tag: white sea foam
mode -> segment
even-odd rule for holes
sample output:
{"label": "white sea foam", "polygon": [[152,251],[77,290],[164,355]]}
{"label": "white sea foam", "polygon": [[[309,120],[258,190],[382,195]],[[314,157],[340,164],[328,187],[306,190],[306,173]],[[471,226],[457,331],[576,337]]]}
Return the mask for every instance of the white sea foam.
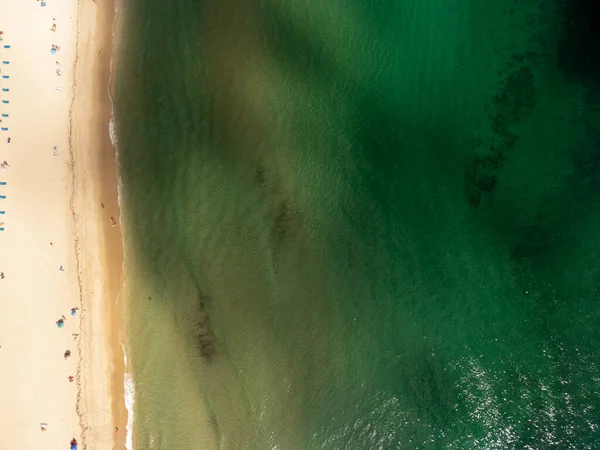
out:
{"label": "white sea foam", "polygon": [[[109,77],[107,89],[111,105],[111,115],[108,130],[110,140],[114,150],[117,169],[117,200],[120,212],[119,221],[121,225],[121,235],[123,252],[122,267],[122,272],[125,273],[125,244],[124,227],[122,186],[121,169],[119,157],[118,138],[117,126],[114,113],[114,100],[112,94],[113,79],[115,70],[116,56],[118,53],[118,38],[120,35],[120,30],[116,29],[120,26],[120,11],[122,8],[122,1],[118,0],[115,3],[115,14],[112,26],[113,48],[110,63]],[[123,277],[122,291],[126,284],[126,277]]]}
{"label": "white sea foam", "polygon": [[135,386],[130,372],[127,365],[127,357],[124,345],[122,345],[123,350],[125,370],[124,379],[124,391],[125,393],[124,398],[127,411],[126,440],[126,446],[127,450],[133,450],[133,435],[134,415],[134,411],[133,407],[135,402]]}
{"label": "white sea foam", "polygon": [[115,149],[115,151],[118,155],[118,140],[116,131],[116,127],[114,117],[114,111],[111,111],[111,118],[109,124],[109,136],[112,144]]}
{"label": "white sea foam", "polygon": [[[111,94],[111,89],[113,82],[115,60],[118,49],[117,32],[119,7],[120,3],[118,0],[115,4],[115,17],[112,28],[113,38],[113,50],[110,62],[110,71],[108,85],[108,91],[111,104],[111,115],[108,130],[109,135],[115,154],[117,174],[117,199],[120,212],[119,221],[121,225],[121,244],[125,250],[125,244],[122,193],[122,181],[120,173],[120,166],[118,146],[118,139],[117,126],[114,114],[114,100]],[[135,385],[131,370],[129,369],[127,356],[124,343],[122,346],[125,372],[124,375],[124,401],[127,412],[126,437],[126,450],[133,450],[134,407],[135,399]],[[126,282],[126,276],[124,276],[121,290],[118,295],[118,304]],[[125,251],[123,253],[122,268],[124,274],[125,272]]]}

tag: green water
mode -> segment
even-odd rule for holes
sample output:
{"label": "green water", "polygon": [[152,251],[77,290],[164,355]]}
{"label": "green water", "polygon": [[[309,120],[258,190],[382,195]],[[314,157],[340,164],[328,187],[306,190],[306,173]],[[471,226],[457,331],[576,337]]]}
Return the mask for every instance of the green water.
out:
{"label": "green water", "polygon": [[598,286],[600,282],[600,72],[573,35],[571,3],[550,1],[418,0],[172,0],[130,0],[126,5],[115,102],[123,192],[128,308],[128,352],[136,385],[136,449],[234,449],[593,448],[600,440],[600,379]]}

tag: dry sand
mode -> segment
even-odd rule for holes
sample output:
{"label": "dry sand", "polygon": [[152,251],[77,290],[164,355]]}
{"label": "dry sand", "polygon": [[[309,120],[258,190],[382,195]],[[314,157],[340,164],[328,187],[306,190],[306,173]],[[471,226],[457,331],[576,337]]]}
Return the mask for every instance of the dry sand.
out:
{"label": "dry sand", "polygon": [[[0,66],[3,74],[11,78],[0,78],[1,98],[0,113],[9,114],[0,125],[9,129],[0,133],[0,162],[7,161],[10,167],[0,173],[1,186],[0,217],[4,231],[0,231],[0,270],[5,276],[0,282],[0,449],[65,449],[73,437],[77,438],[81,449],[124,449],[126,415],[123,402],[122,320],[118,300],[121,278],[122,249],[119,225],[112,227],[110,217],[119,218],[115,156],[108,138],[110,111],[108,83],[112,38],[113,3],[90,0],[48,0],[43,8],[37,0],[6,0],[0,3],[0,60],[11,62]],[[65,315],[64,328],[57,328],[56,321]],[[50,51],[53,43],[61,48],[54,56]],[[40,423],[48,423],[47,432],[40,431]],[[72,307],[80,308],[74,317],[69,313]],[[66,361],[63,354],[69,349],[72,357]],[[57,77],[57,60],[63,76]],[[77,378],[72,384],[68,380],[69,375]]]}

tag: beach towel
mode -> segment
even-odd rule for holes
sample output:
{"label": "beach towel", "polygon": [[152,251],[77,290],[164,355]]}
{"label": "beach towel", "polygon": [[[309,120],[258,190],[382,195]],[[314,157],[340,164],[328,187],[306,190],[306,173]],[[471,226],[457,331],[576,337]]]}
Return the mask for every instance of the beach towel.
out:
{"label": "beach towel", "polygon": [[9,76],[7,75],[3,75],[2,78],[7,79],[9,79]]}
{"label": "beach towel", "polygon": [[10,45],[4,45],[5,50],[6,49],[10,49]]}

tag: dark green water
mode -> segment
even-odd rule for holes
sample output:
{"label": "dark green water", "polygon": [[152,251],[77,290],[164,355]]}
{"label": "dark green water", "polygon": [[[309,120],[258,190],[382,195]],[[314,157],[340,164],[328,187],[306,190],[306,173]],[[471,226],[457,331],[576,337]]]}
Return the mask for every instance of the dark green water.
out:
{"label": "dark green water", "polygon": [[594,16],[589,3],[560,1],[408,0],[171,0],[129,0],[125,10],[125,28],[117,73],[116,116],[122,177],[129,296],[128,353],[136,385],[136,449],[388,449],[597,448],[600,437],[600,307],[600,64],[598,36],[585,26]]}

